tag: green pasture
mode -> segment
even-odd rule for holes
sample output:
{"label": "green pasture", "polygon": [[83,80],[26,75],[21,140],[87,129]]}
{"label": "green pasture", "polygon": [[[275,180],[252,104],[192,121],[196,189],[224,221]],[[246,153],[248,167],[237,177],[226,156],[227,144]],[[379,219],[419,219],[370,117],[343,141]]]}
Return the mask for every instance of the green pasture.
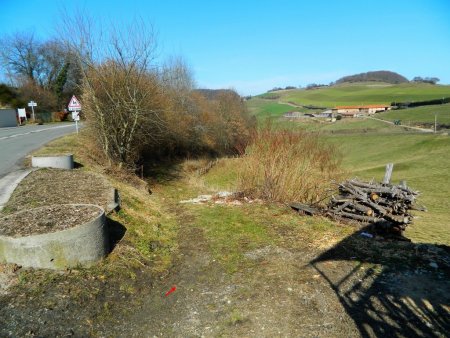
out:
{"label": "green pasture", "polygon": [[294,107],[286,104],[281,104],[276,101],[261,99],[256,97],[247,101],[247,105],[248,109],[251,114],[256,116],[260,120],[270,118],[280,117],[287,112],[295,111],[298,110]]}
{"label": "green pasture", "polygon": [[298,128],[310,131],[316,131],[324,133],[338,134],[373,133],[403,133],[408,132],[404,128],[380,121],[362,118],[345,118],[332,123],[328,122],[324,119],[317,119],[314,118],[310,119],[281,119],[273,123],[275,126],[283,128],[294,129]]}
{"label": "green pasture", "polygon": [[443,124],[450,124],[450,104],[446,104],[442,105],[437,105],[423,106],[414,108],[395,110],[377,114],[376,117],[386,120],[392,121],[397,120],[401,120],[403,124],[432,123],[434,123],[435,115],[437,115],[437,122]]}
{"label": "green pasture", "polygon": [[[345,84],[309,90],[303,89],[282,91],[268,94],[272,95],[276,94],[280,95],[279,101],[286,102],[293,102],[300,105],[311,105],[327,107],[332,107],[342,105],[384,104],[391,104],[391,102],[409,102],[443,98],[444,97],[450,97],[450,86],[411,83],[394,85],[390,84],[376,83],[364,83],[360,84]],[[261,95],[262,99],[268,93]]]}

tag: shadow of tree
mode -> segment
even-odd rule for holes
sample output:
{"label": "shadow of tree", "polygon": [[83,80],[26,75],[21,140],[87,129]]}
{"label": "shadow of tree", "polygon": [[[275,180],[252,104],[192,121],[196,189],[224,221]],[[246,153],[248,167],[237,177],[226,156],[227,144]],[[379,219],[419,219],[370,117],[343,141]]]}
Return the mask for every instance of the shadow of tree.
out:
{"label": "shadow of tree", "polygon": [[181,178],[180,169],[182,161],[180,160],[164,160],[166,161],[154,162],[149,161],[141,163],[136,172],[137,175],[147,179],[148,180],[162,184]]}
{"label": "shadow of tree", "polygon": [[[329,284],[348,314],[352,318],[359,330],[362,337],[446,337],[450,331],[450,248],[446,246],[382,240],[378,238],[368,238],[360,235],[371,227],[367,227],[346,238],[310,262]],[[337,278],[328,267],[330,261],[354,261],[354,268],[342,277]]]}

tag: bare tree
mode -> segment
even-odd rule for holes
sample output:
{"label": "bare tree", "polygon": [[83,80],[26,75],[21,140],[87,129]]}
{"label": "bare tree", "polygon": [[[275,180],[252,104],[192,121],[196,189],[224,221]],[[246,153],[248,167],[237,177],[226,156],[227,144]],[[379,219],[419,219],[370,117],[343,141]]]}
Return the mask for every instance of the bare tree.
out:
{"label": "bare tree", "polygon": [[168,88],[179,93],[187,93],[194,89],[196,86],[193,74],[191,69],[187,63],[182,57],[178,56],[179,57],[171,57],[165,62],[161,68],[160,76],[163,84]]}
{"label": "bare tree", "polygon": [[15,84],[22,81],[26,82],[30,81],[34,83],[39,79],[41,71],[41,62],[39,52],[41,44],[35,37],[33,33],[17,33],[5,37],[0,40],[0,59],[3,66],[10,77],[11,82]]}
{"label": "bare tree", "polygon": [[142,148],[149,144],[156,142],[160,138],[165,125],[163,115],[164,97],[154,62],[156,46],[153,30],[141,20],[128,26],[110,26],[104,35],[93,27],[93,22],[87,17],[79,17],[76,21],[75,30],[70,34],[71,40],[65,41],[77,58],[83,79],[82,86],[82,95],[83,111],[86,115],[88,124],[93,135],[110,161],[120,166],[133,164]]}

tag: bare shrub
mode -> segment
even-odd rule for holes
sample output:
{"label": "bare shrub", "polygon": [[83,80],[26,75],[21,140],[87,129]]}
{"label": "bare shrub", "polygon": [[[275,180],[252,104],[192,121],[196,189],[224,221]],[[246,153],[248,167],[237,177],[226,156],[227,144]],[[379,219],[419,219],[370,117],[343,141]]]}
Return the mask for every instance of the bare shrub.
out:
{"label": "bare shrub", "polygon": [[242,163],[242,167],[239,176],[239,189],[253,197],[272,201],[287,202],[295,201],[312,204],[317,203],[325,199],[331,187],[332,181],[339,179],[340,173],[339,167],[340,163],[340,155],[334,147],[322,141],[317,133],[309,133],[304,131],[274,130],[270,127],[265,127],[254,134],[251,145],[247,147]]}
{"label": "bare shrub", "polygon": [[95,143],[102,150],[110,165],[134,169],[143,163],[182,156],[216,155],[226,153],[235,153],[245,148],[254,122],[249,115],[241,98],[238,94],[230,90],[210,98],[194,88],[195,84],[191,70],[182,58],[174,58],[159,66],[156,61],[156,42],[152,28],[139,20],[129,27],[114,25],[99,35],[93,21],[88,18],[77,18],[73,28],[68,28],[67,36],[72,37],[66,41],[69,50],[77,56],[78,68],[82,74],[81,99],[87,128]]}
{"label": "bare shrub", "polygon": [[125,67],[111,61],[97,67],[92,71],[87,72],[86,84],[83,88],[82,98],[87,121],[95,139],[109,158],[120,165],[132,165],[138,156],[141,149],[147,145],[157,141],[164,126],[162,118],[162,98],[157,78],[149,73],[140,73],[131,67]]}

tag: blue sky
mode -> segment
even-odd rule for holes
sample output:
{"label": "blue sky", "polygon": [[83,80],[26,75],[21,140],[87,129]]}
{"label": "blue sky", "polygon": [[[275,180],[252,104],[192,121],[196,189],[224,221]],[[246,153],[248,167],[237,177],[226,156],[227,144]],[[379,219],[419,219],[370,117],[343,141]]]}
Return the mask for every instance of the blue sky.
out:
{"label": "blue sky", "polygon": [[[199,87],[218,88],[234,88],[242,95],[261,93],[276,86],[297,86],[312,83],[328,83],[342,76],[373,70],[393,70],[409,78],[416,76],[435,76],[440,78],[442,83],[450,83],[450,0],[365,0],[253,1],[182,1],[166,0],[162,1],[146,0],[107,1],[55,0],[0,0],[0,36],[17,31],[34,30],[37,36],[44,39],[54,34],[55,26],[61,23],[62,7],[70,13],[80,9],[101,21],[123,23],[130,22],[138,15],[153,25],[158,33],[158,42],[161,59],[171,55],[182,55],[192,68]],[[71,18],[67,17],[64,24],[71,25]]]}

